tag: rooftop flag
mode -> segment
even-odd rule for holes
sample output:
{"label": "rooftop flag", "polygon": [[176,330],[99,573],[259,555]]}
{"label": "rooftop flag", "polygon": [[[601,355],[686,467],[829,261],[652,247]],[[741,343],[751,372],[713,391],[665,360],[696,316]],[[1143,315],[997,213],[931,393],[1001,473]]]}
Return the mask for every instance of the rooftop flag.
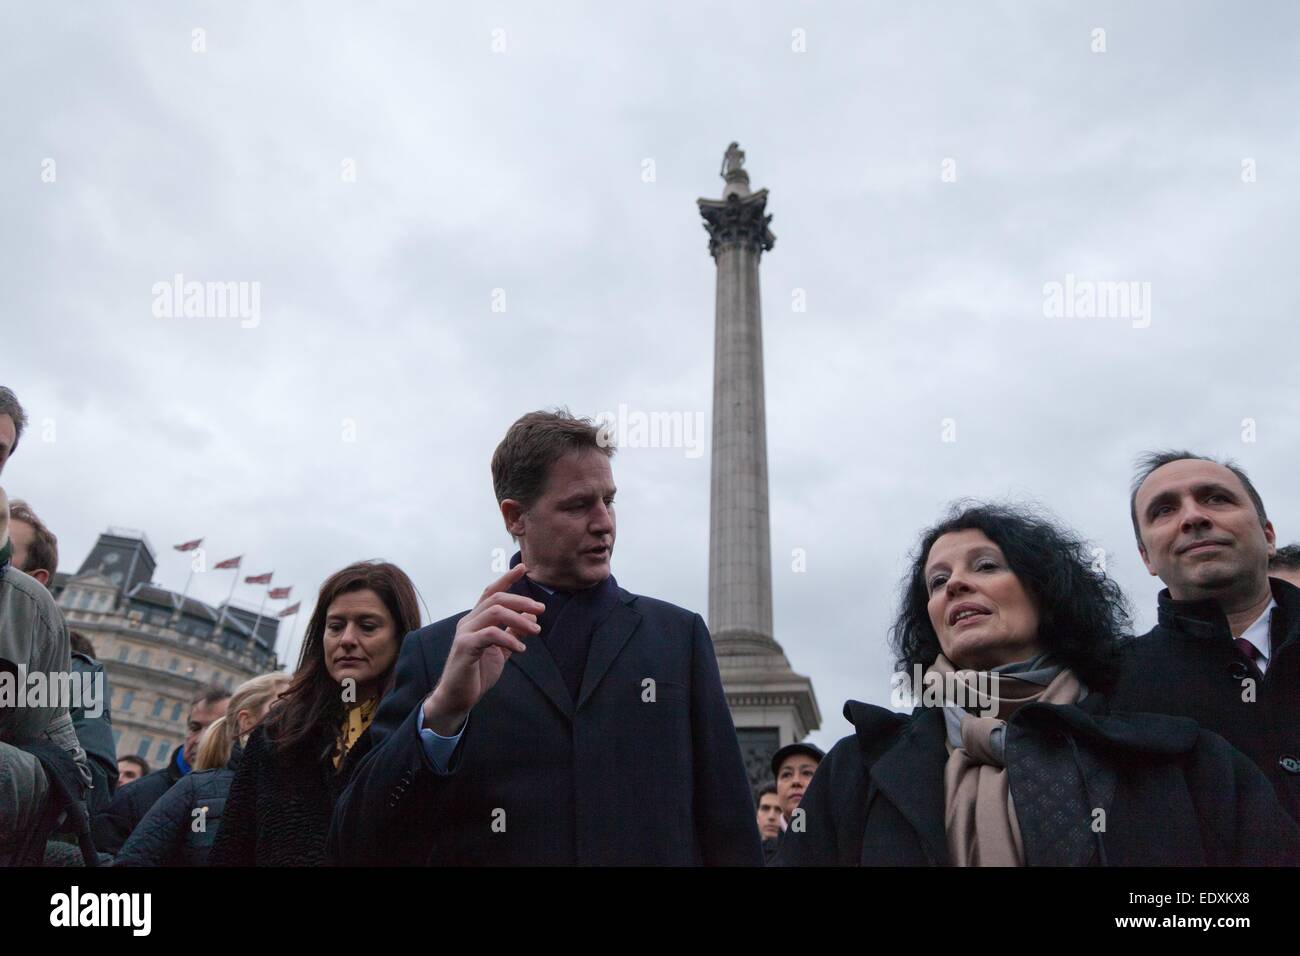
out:
{"label": "rooftop flag", "polygon": [[235,569],[239,568],[242,560],[242,555],[237,557],[223,561],[213,566],[216,569]]}
{"label": "rooftop flag", "polygon": [[270,584],[274,572],[268,572],[260,575],[250,576],[244,578],[245,584]]}
{"label": "rooftop flag", "polygon": [[279,612],[278,617],[282,619],[297,614],[300,608],[301,602],[296,602],[295,604]]}
{"label": "rooftop flag", "polygon": [[200,538],[173,546],[175,550],[182,552],[186,552],[194,550],[200,546],[204,539]]}

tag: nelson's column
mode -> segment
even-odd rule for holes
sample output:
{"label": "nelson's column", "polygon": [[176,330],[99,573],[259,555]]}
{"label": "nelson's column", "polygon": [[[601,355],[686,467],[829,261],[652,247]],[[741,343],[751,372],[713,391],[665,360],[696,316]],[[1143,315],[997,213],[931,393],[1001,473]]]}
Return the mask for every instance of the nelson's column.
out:
{"label": "nelson's column", "polygon": [[742,152],[734,141],[725,152],[721,173],[725,183],[722,200],[697,200],[717,268],[709,571],[709,625],[727,698],[752,783],[770,778],[769,759],[778,747],[800,740],[820,726],[820,714],[810,680],[794,672],[772,632],[772,595],[759,268],[761,253],[772,248],[775,238],[768,226],[772,216],[765,213],[767,189],[751,192]]}

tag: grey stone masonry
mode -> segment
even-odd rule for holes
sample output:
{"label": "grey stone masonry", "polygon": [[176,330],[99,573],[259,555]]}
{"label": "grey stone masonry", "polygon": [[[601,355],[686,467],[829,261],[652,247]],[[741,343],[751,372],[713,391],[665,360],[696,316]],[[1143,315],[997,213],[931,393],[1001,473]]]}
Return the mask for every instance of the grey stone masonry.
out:
{"label": "grey stone masonry", "polygon": [[821,723],[810,680],[794,673],[773,634],[771,565],[759,261],[763,252],[771,250],[776,239],[768,226],[772,216],[766,213],[767,189],[751,192],[743,154],[733,142],[724,161],[724,198],[697,200],[717,268],[709,575],[709,625],[736,727],[779,729],[780,745],[799,740]]}

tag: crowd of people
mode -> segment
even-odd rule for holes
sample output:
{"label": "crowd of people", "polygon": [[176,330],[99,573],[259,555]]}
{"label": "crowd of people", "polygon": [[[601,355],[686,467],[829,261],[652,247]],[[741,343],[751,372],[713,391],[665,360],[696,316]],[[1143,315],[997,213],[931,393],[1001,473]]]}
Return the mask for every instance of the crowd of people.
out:
{"label": "crowd of people", "polygon": [[[911,713],[851,700],[843,708],[855,731],[826,753],[806,741],[784,745],[771,759],[772,780],[752,792],[707,628],[700,614],[622,588],[609,570],[616,536],[612,447],[593,422],[560,411],[527,413],[510,427],[490,462],[499,515],[520,550],[469,610],[423,626],[412,580],[391,562],[357,561],[322,584],[295,672],[259,675],[233,690],[199,687],[191,704],[186,740],[163,768],[115,751],[109,710],[0,705],[0,865],[168,866],[457,864],[1122,866],[1296,865],[1300,851],[1300,546],[1279,547],[1261,496],[1237,465],[1187,451],[1151,453],[1140,462],[1128,503],[1138,553],[1162,584],[1155,628],[1135,637],[1128,602],[1077,534],[1032,509],[989,503],[958,504],[919,536],[888,643],[901,675],[918,674],[941,690],[935,698],[916,692]],[[47,588],[57,566],[57,540],[31,508],[0,493],[0,673],[104,673],[91,644],[68,627]],[[28,419],[12,390],[0,387],[0,472],[18,449]]]}

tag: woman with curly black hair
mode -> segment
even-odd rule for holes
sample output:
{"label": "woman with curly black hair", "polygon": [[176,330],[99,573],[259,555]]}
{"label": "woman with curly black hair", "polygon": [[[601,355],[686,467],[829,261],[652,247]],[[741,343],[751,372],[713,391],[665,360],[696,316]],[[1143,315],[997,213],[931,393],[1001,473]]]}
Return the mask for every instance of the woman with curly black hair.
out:
{"label": "woman with curly black hair", "polygon": [[776,861],[780,865],[944,865],[971,866],[1075,865],[1276,865],[1300,863],[1300,829],[1285,815],[1264,776],[1245,756],[1189,719],[1158,715],[1109,713],[1104,693],[1115,676],[1118,644],[1130,625],[1125,599],[1079,538],[1029,510],[999,505],[964,505],[924,533],[903,585],[902,602],[891,637],[901,677],[917,704],[910,716],[851,700],[844,708],[857,733],[840,741],[820,764]]}

